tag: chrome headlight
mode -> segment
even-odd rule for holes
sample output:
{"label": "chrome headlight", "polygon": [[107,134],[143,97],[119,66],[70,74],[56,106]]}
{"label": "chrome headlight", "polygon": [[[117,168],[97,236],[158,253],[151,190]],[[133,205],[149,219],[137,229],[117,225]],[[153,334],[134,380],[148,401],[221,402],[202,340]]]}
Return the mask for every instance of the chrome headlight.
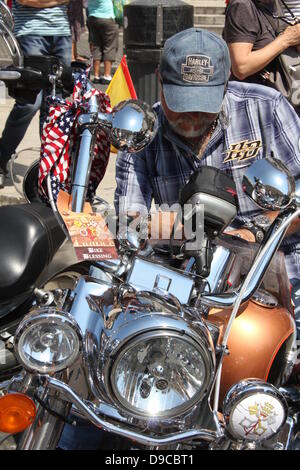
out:
{"label": "chrome headlight", "polygon": [[159,329],[155,331],[149,331],[138,335],[131,339],[119,349],[112,360],[110,372],[110,382],[113,398],[131,414],[150,417],[173,417],[189,409],[207,393],[214,373],[213,358],[208,344],[199,337],[196,339],[181,331]]}
{"label": "chrome headlight", "polygon": [[15,351],[21,364],[30,371],[37,372],[42,374],[53,373],[60,371],[72,365],[77,359],[82,346],[82,336],[77,323],[73,317],[67,313],[53,308],[43,308],[45,309],[36,310],[27,315],[20,324],[16,332],[15,339]]}
{"label": "chrome headlight", "polygon": [[272,385],[261,380],[255,379],[248,379],[235,384],[227,393],[224,399],[224,403],[223,410],[228,432],[235,438],[250,441],[261,441],[269,438],[276,434],[285,422],[287,417],[287,404],[283,395]]}

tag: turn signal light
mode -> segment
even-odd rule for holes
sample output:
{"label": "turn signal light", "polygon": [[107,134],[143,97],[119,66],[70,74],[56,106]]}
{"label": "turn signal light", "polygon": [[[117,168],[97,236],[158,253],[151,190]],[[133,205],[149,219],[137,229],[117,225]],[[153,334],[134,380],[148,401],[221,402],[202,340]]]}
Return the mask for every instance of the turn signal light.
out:
{"label": "turn signal light", "polygon": [[9,433],[11,434],[21,432],[31,425],[36,415],[36,408],[34,403],[32,399],[25,395],[20,393],[11,393],[0,397],[0,432]]}

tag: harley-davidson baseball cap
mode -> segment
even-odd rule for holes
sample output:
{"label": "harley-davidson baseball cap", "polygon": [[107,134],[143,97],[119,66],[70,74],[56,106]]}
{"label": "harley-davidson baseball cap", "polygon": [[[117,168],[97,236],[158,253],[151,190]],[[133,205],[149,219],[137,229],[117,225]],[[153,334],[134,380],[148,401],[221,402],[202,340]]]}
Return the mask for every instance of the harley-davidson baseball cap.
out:
{"label": "harley-davidson baseball cap", "polygon": [[160,75],[162,80],[163,92],[167,106],[173,111],[180,112],[202,112],[219,113],[224,96],[224,92],[230,73],[230,59],[228,47],[223,39],[219,36],[211,32],[197,28],[189,28],[178,33],[168,39],[165,43],[159,68]]}

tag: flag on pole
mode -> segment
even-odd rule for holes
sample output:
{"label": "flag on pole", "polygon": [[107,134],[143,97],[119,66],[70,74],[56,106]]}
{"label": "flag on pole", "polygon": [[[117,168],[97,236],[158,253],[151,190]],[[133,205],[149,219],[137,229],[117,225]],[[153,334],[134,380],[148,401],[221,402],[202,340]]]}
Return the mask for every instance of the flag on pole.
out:
{"label": "flag on pole", "polygon": [[121,101],[128,99],[137,99],[137,96],[135,90],[129,71],[126,60],[126,56],[124,55],[121,60],[121,62],[118,67],[105,93],[110,97],[111,107],[113,107]]}
{"label": "flag on pole", "polygon": [[[137,99],[137,97],[127,64],[125,55],[123,55],[120,63],[114,74],[112,79],[105,93],[109,96],[111,105],[112,108],[120,102],[124,100],[131,99]],[[117,153],[117,149],[111,145],[111,150],[113,153]]]}

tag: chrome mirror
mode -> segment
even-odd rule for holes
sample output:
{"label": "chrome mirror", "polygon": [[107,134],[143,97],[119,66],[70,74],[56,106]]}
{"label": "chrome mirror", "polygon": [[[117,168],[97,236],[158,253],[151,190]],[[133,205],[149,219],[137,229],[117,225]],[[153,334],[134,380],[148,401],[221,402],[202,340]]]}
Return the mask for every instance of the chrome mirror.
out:
{"label": "chrome mirror", "polygon": [[7,27],[9,30],[13,31],[14,27],[14,22],[12,14],[8,6],[2,1],[0,1],[0,21],[4,23]]}
{"label": "chrome mirror", "polygon": [[298,206],[299,205],[300,207],[300,177],[295,180],[295,186],[294,199]]}
{"label": "chrome mirror", "polygon": [[242,183],[244,192],[255,202],[262,208],[275,211],[284,209],[292,202],[295,191],[295,182],[293,177],[284,164],[280,160],[269,157],[254,162],[247,170],[243,178],[243,182]]}
{"label": "chrome mirror", "polygon": [[119,150],[135,153],[141,150],[149,144],[155,136],[158,128],[158,120],[156,114],[147,103],[137,100],[131,100],[121,101],[113,110],[110,115],[99,115],[99,122],[105,127],[108,132],[111,144]]}

